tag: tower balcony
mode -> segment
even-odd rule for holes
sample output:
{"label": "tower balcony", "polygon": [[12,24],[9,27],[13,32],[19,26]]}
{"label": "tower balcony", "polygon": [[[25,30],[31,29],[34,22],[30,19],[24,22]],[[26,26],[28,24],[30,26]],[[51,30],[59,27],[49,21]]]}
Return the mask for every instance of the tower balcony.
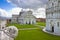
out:
{"label": "tower balcony", "polygon": [[46,8],[46,12],[55,12],[60,11],[60,7],[59,6],[55,6],[57,7]]}

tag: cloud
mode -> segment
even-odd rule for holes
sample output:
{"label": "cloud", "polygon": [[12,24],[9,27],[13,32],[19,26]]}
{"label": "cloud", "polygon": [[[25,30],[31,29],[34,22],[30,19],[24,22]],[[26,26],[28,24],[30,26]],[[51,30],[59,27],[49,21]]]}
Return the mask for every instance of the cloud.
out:
{"label": "cloud", "polygon": [[38,8],[38,9],[34,11],[33,15],[37,17],[38,18],[46,18],[45,9],[46,8]]}
{"label": "cloud", "polygon": [[12,10],[10,10],[10,13],[15,14],[20,14],[18,13],[22,10],[20,9],[23,8],[23,10],[28,11],[26,10],[32,9],[33,11],[33,15],[37,17],[38,18],[46,18],[45,11],[45,6],[47,5],[45,5],[47,2],[47,0],[7,0],[7,2],[11,3],[20,8],[12,8]]}
{"label": "cloud", "polygon": [[13,15],[18,15],[22,8],[16,7],[14,8],[13,8],[9,11],[12,15],[15,14]]}
{"label": "cloud", "polygon": [[11,17],[11,15],[5,10],[0,8],[0,16],[3,17]]}
{"label": "cloud", "polygon": [[16,8],[11,8],[13,9],[9,10],[9,14],[10,13],[13,15],[19,15],[19,11],[20,13],[22,9],[24,11],[32,10],[33,12],[33,9],[30,9],[26,8],[28,9],[23,9],[18,7],[14,7]]}
{"label": "cloud", "polygon": [[45,5],[47,1],[48,0],[7,0],[7,2],[12,3],[21,8],[28,8],[33,9],[43,7],[45,7]]}
{"label": "cloud", "polygon": [[[45,8],[38,8],[37,10],[29,9],[22,9],[25,11],[32,10],[33,11],[33,15],[37,17],[38,18],[45,18],[46,17],[45,12]],[[12,10],[8,11],[11,13],[15,15],[18,15],[22,8],[19,8],[15,7],[17,8],[12,8]]]}

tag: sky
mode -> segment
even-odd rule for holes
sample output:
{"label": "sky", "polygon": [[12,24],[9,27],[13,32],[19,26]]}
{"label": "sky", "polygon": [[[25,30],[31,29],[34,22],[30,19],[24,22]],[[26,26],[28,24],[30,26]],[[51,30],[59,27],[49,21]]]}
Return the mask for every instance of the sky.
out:
{"label": "sky", "polygon": [[[11,17],[12,14],[20,14],[18,13],[22,10],[21,9],[27,10],[28,9],[32,9],[33,11],[33,15],[37,17],[38,18],[45,18],[46,17],[45,13],[45,9],[47,1],[48,0],[0,0],[0,16],[3,16],[8,15],[5,17]],[[4,12],[4,13],[3,14],[3,12]]]}
{"label": "sky", "polygon": [[10,10],[12,8],[16,6],[12,5],[5,0],[0,0],[0,8],[7,10]]}

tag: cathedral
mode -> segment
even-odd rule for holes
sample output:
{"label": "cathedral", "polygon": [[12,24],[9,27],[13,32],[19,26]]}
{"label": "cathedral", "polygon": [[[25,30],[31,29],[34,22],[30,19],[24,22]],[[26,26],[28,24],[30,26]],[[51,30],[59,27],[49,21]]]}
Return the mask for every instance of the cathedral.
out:
{"label": "cathedral", "polygon": [[20,15],[12,15],[12,17],[11,22],[14,23],[25,24],[36,24],[36,17],[32,15],[34,14],[31,13],[34,13],[30,10],[26,11],[22,10],[19,14]]}
{"label": "cathedral", "polygon": [[46,8],[46,31],[52,32],[53,33],[60,34],[60,0],[48,0]]}

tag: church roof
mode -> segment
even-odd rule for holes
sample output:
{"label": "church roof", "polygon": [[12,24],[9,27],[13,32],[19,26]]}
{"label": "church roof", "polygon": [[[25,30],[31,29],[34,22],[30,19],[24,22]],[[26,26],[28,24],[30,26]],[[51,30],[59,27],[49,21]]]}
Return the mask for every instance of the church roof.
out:
{"label": "church roof", "polygon": [[[20,17],[24,16],[22,17],[24,17],[30,15],[35,18],[37,18],[31,13],[34,13],[30,10],[26,11],[21,11],[19,14]],[[28,14],[29,15],[27,15],[27,14]]]}

